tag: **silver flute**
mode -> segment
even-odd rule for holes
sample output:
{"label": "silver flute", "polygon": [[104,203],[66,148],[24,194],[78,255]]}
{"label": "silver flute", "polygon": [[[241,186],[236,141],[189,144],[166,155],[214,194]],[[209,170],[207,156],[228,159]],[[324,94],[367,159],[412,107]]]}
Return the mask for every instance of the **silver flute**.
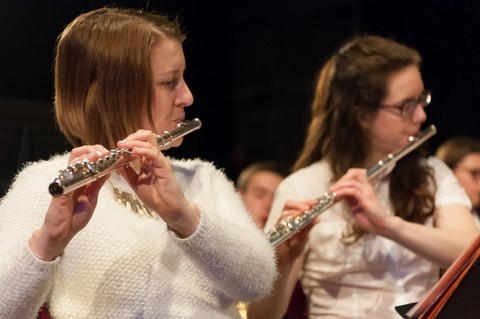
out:
{"label": "silver flute", "polygon": [[[138,157],[133,155],[130,149],[123,148],[110,150],[110,153],[106,156],[101,158],[94,162],[84,160],[70,164],[67,168],[60,171],[49,186],[49,191],[52,196],[59,196],[70,192],[83,186],[124,166]],[[169,132],[167,131],[157,136],[158,149],[162,150],[176,140],[192,132],[201,128],[202,122],[197,118],[192,120],[188,120],[178,124],[177,128]]]}
{"label": "silver flute", "polygon": [[[335,199],[336,195],[334,192],[326,192],[322,197],[318,199],[318,203],[309,210],[296,217],[287,217],[286,219],[279,222],[266,234],[271,244],[275,247],[279,245],[291,237],[313,221],[318,216],[336,203]],[[377,164],[367,170],[367,178],[371,179],[375,177],[385,170],[388,167],[392,165],[418,147],[431,137],[436,134],[437,131],[435,125],[431,125],[418,134],[419,135],[409,137],[407,145],[397,152],[388,154],[386,157],[378,161]]]}

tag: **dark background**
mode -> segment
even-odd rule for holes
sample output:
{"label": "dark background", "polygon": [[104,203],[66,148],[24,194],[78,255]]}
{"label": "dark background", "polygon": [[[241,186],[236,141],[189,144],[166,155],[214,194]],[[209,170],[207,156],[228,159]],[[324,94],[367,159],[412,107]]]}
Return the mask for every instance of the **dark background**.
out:
{"label": "dark background", "polygon": [[[433,90],[433,101],[428,110],[428,123],[436,124],[439,132],[430,142],[431,152],[447,137],[460,134],[480,137],[478,126],[480,112],[479,93],[480,14],[478,1],[454,0],[421,1],[339,0],[253,1],[160,0],[156,1],[116,1],[116,5],[157,11],[179,17],[189,36],[184,46],[188,67],[186,78],[195,98],[195,104],[187,110],[188,118],[199,117],[203,123],[203,128],[187,137],[181,147],[166,153],[178,157],[199,157],[213,162],[234,180],[241,168],[255,160],[276,159],[286,165],[292,164],[301,148],[309,117],[309,108],[316,72],[341,41],[356,34],[372,33],[390,37],[416,48],[423,57],[422,71],[426,88]],[[0,197],[18,169],[27,161],[46,159],[49,155],[69,148],[55,127],[52,114],[53,79],[52,62],[56,37],[69,22],[80,13],[112,3],[108,1],[1,0],[0,9],[0,111]]]}

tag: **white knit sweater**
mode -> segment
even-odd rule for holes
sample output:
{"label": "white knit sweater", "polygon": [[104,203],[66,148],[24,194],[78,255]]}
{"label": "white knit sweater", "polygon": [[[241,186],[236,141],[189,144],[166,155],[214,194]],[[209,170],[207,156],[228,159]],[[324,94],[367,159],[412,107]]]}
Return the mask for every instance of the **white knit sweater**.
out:
{"label": "white knit sweater", "polygon": [[[143,217],[129,211],[114,200],[112,185],[108,182],[101,190],[97,207],[89,224],[72,240],[62,256],[51,262],[43,262],[35,257],[29,249],[28,242],[33,230],[41,225],[51,198],[47,188],[59,170],[66,167],[67,156],[63,155],[27,166],[17,177],[12,187],[0,204],[0,318],[23,319],[34,318],[40,306],[46,301],[54,319],[95,318],[238,318],[235,306],[237,301],[255,299],[268,294],[275,276],[274,250],[249,216],[230,182],[225,175],[209,163],[198,160],[170,161],[187,198],[197,204],[201,211],[201,222],[196,232],[186,239],[180,239],[170,232],[162,220]],[[128,189],[128,185],[119,177],[110,179],[117,188]]]}

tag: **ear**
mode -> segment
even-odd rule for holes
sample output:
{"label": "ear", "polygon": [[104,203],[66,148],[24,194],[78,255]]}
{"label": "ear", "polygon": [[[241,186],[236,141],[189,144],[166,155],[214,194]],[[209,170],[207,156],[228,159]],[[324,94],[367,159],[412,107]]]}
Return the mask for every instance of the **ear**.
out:
{"label": "ear", "polygon": [[363,130],[370,128],[372,122],[375,115],[376,114],[372,114],[363,112],[358,112],[358,121]]}

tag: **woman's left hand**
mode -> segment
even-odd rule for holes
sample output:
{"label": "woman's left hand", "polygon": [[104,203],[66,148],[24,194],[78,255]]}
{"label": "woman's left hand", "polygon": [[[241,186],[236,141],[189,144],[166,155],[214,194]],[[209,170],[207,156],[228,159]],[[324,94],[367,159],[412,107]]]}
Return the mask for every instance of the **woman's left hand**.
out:
{"label": "woman's left hand", "polygon": [[193,203],[187,200],[179,184],[174,175],[169,162],[166,158],[158,149],[156,135],[150,131],[146,130],[140,130],[130,135],[124,140],[117,142],[118,148],[128,148],[132,150],[133,156],[139,157],[140,166],[138,174],[131,166],[126,166],[119,170],[120,174],[126,179],[141,201],[158,214],[167,224],[172,229],[181,237],[185,238],[191,235],[197,229],[200,219],[200,212],[198,207]]}
{"label": "woman's left hand", "polygon": [[368,232],[378,234],[383,236],[387,235],[389,223],[394,217],[386,214],[377,197],[372,186],[367,178],[366,169],[348,169],[346,174],[339,179],[336,183],[331,186],[330,191],[335,192],[337,200],[345,198],[352,210],[353,215],[357,224],[364,230]]}

